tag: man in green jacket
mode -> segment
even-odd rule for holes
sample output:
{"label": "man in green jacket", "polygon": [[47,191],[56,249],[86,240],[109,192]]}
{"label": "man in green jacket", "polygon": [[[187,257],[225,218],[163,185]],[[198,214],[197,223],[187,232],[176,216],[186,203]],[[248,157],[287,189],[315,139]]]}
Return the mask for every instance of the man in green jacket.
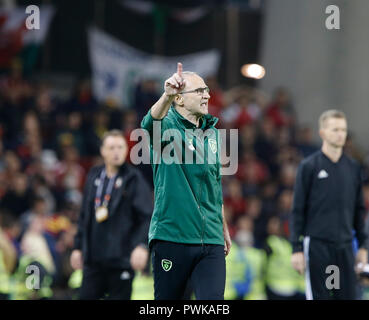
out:
{"label": "man in green jacket", "polygon": [[152,253],[155,299],[182,299],[189,280],[197,299],[224,299],[225,275],[225,256],[229,253],[231,242],[224,216],[221,180],[220,141],[218,130],[214,127],[218,119],[208,114],[209,89],[202,78],[193,72],[182,72],[182,64],[178,63],[176,73],[164,82],[164,92],[160,98],[151,108],[141,123],[141,127],[147,130],[150,141],[150,153],[155,191],[155,205],[149,232],[149,243]]}

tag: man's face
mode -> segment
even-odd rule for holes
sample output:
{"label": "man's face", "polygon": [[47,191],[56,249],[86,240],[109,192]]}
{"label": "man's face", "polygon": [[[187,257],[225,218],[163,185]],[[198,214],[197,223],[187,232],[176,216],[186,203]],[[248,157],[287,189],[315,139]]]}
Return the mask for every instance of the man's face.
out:
{"label": "man's face", "polygon": [[[210,97],[209,93],[205,90],[202,92],[199,90],[199,92],[194,92],[182,94],[183,100],[183,106],[188,112],[192,114],[201,116],[207,114],[208,114],[208,101]],[[203,79],[197,75],[185,75],[186,83],[186,87],[181,91],[190,91],[198,89],[202,89],[207,87]]]}
{"label": "man's face", "polygon": [[329,118],[325,120],[324,126],[320,130],[320,134],[322,139],[331,146],[338,148],[342,148],[344,145],[346,141],[347,133],[347,123],[345,119],[339,118]]}
{"label": "man's face", "polygon": [[20,174],[18,175],[17,175],[14,181],[14,188],[15,192],[19,194],[23,194],[27,189],[27,178],[25,175],[21,174]]}
{"label": "man's face", "polygon": [[101,154],[104,160],[105,164],[115,166],[119,166],[123,164],[126,158],[128,149],[127,146],[126,142],[124,138],[120,136],[108,136],[105,140],[101,148]]}

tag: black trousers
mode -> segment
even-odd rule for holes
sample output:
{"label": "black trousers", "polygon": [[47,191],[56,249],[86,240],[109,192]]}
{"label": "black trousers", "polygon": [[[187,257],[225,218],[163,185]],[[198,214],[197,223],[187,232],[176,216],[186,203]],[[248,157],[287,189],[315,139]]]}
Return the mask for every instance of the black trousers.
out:
{"label": "black trousers", "polygon": [[93,265],[86,265],[83,269],[83,275],[82,284],[79,293],[79,298],[82,300],[96,300],[100,299],[117,300],[128,300],[131,298],[132,288],[132,284],[134,276],[134,272],[131,270],[124,270]]}
{"label": "black trousers", "polygon": [[189,299],[189,294],[188,289],[191,288],[195,294],[197,300],[224,300],[225,278],[226,269],[224,249],[224,245],[197,245],[176,243],[158,240],[154,240],[151,249],[154,280],[154,290],[155,300],[170,300]]}
{"label": "black trousers", "polygon": [[353,300],[357,299],[357,278],[354,269],[355,260],[352,243],[335,244],[312,238],[306,237],[304,241],[304,252],[306,264],[306,296],[308,300]]}

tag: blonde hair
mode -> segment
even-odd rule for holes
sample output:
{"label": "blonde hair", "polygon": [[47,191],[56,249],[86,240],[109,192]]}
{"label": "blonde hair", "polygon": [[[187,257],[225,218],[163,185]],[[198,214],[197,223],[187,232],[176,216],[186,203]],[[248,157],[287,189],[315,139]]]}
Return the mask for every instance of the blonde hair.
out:
{"label": "blonde hair", "polygon": [[323,112],[319,118],[319,127],[320,129],[323,128],[327,119],[332,118],[345,119],[346,121],[346,117],[345,114],[341,111],[333,109]]}

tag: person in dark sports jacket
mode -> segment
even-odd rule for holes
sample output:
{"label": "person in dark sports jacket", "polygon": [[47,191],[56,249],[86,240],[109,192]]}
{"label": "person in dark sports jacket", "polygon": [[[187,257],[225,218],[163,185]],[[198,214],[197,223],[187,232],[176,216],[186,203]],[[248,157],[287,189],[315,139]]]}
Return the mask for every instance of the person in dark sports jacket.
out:
{"label": "person in dark sports jacket", "polygon": [[[300,164],[297,172],[291,221],[291,240],[293,248],[292,263],[293,267],[301,273],[305,272],[306,284],[306,296],[308,300],[317,299],[356,299],[357,276],[368,262],[368,251],[367,234],[365,230],[365,210],[363,198],[361,170],[358,163],[342,152],[347,136],[347,122],[344,113],[336,110],[328,110],[321,115],[319,121],[320,133],[323,143],[321,149],[303,160]],[[353,237],[354,233],[358,243],[359,248],[355,259],[353,249]]]}
{"label": "person in dark sports jacket", "polygon": [[71,264],[74,269],[83,269],[83,277],[79,295],[79,299],[99,299],[103,298],[128,300],[131,296],[132,282],[136,271],[144,270],[148,259],[147,236],[153,205],[151,189],[138,169],[125,162],[127,154],[127,144],[122,132],[118,130],[113,130],[105,133],[102,139],[101,154],[104,160],[104,165],[94,167],[89,171],[84,190],[82,207],[80,213],[78,225],[78,231],[75,237],[74,249],[71,255]]}

